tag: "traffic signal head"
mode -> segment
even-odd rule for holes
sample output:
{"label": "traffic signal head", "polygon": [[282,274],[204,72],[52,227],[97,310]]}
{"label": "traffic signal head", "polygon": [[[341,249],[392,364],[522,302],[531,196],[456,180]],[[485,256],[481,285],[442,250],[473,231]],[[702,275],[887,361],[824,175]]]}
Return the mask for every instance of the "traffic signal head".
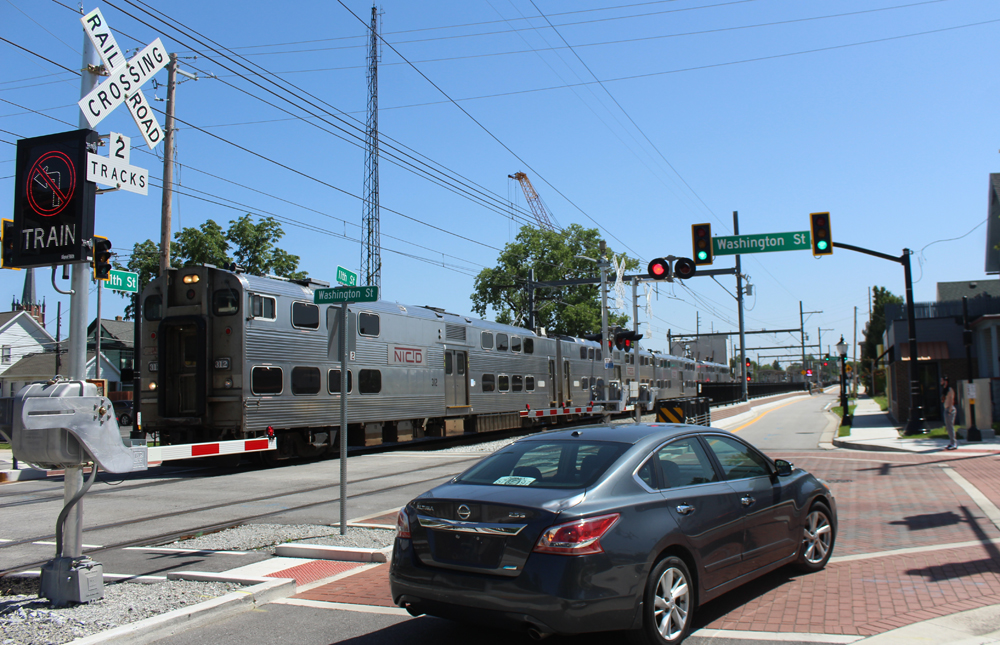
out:
{"label": "traffic signal head", "polygon": [[625,349],[625,344],[627,336],[630,332],[622,330],[618,330],[615,334],[614,339],[614,345],[616,349],[621,350]]}
{"label": "traffic signal head", "polygon": [[4,268],[12,268],[14,254],[16,241],[13,231],[14,225],[13,220],[3,219],[2,222],[2,266]]}
{"label": "traffic signal head", "polygon": [[674,263],[673,271],[674,277],[684,279],[686,279],[694,276],[696,271],[695,263],[691,259],[685,258],[678,258]]}
{"label": "traffic signal head", "polygon": [[94,236],[94,249],[92,265],[94,270],[94,276],[95,280],[106,280],[110,277],[111,263],[111,250],[112,246],[109,239],[101,236]]}
{"label": "traffic signal head", "polygon": [[811,243],[814,256],[829,255],[833,253],[833,246],[830,222],[830,217],[828,212],[821,213],[810,213],[810,220]]}
{"label": "traffic signal head", "polygon": [[745,362],[746,363],[746,367],[749,368],[751,367],[751,359],[747,358]]}
{"label": "traffic signal head", "polygon": [[711,233],[711,225],[707,223],[692,225],[693,252],[694,256],[693,261],[696,266],[709,265],[713,263],[713,257]]}
{"label": "traffic signal head", "polygon": [[806,372],[806,376],[812,376],[812,371],[811,369],[807,369]]}
{"label": "traffic signal head", "polygon": [[603,333],[598,333],[596,334],[584,335],[583,338],[600,343],[603,337]]}
{"label": "traffic signal head", "polygon": [[647,271],[650,278],[660,280],[670,277],[670,264],[665,258],[655,258],[649,262]]}

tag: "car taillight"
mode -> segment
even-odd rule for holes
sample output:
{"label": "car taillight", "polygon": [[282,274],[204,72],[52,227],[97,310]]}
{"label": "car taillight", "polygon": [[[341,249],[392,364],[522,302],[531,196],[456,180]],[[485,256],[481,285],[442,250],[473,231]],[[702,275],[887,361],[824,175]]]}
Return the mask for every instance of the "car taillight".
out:
{"label": "car taillight", "polygon": [[408,519],[404,506],[399,512],[397,516],[396,537],[402,539],[410,539],[411,537],[408,521]]}
{"label": "car taillight", "polygon": [[575,555],[603,553],[599,540],[617,521],[621,515],[615,513],[556,525],[545,531],[539,539],[534,549],[535,552],[556,554]]}

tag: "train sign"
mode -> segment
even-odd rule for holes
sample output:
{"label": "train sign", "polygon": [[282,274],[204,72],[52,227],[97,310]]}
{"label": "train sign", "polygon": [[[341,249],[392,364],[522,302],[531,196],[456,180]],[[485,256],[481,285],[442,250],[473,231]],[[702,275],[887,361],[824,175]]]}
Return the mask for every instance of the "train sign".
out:
{"label": "train sign", "polygon": [[86,129],[18,140],[15,173],[14,210],[12,234],[16,240],[10,267],[25,268],[90,261],[92,255],[90,244],[94,227],[96,186],[87,180],[88,149],[95,149],[100,138],[96,132]]}
{"label": "train sign", "polygon": [[314,304],[335,304],[365,302],[374,302],[378,300],[378,296],[379,288],[375,286],[363,286],[359,287],[342,287],[319,289],[315,290],[314,295]]}

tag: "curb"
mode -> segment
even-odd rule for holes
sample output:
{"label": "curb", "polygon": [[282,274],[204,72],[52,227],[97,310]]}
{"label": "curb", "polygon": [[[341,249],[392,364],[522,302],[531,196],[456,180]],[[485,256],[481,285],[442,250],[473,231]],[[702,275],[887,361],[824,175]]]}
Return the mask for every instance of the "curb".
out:
{"label": "curb", "polygon": [[17,481],[22,481],[42,479],[48,478],[53,471],[49,471],[27,468],[29,469],[7,470],[0,471],[0,484]]}
{"label": "curb", "polygon": [[888,452],[915,453],[915,451],[897,447],[869,444],[860,444],[839,439],[834,437],[832,443],[835,447],[847,449],[865,451]]}
{"label": "curb", "polygon": [[182,608],[72,641],[67,645],[95,645],[99,643],[132,644],[144,644],[156,639],[176,634],[189,629],[236,614],[252,610],[268,602],[293,595],[296,589],[295,581],[287,578],[234,578],[216,574],[200,574],[195,571],[168,575],[168,579],[206,580],[216,581],[251,582],[252,586],[194,605]]}
{"label": "curb", "polygon": [[274,555],[278,557],[286,557],[357,562],[366,562],[383,563],[388,561],[387,549],[377,549],[301,544],[284,544],[276,546]]}

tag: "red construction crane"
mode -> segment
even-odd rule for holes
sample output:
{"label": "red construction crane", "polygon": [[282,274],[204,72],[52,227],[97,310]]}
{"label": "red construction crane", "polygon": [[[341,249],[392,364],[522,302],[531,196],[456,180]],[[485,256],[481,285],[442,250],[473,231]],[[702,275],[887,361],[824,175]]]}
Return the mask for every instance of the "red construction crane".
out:
{"label": "red construction crane", "polygon": [[522,172],[517,172],[507,177],[518,180],[525,195],[530,208],[536,218],[539,228],[546,230],[555,230],[552,219],[539,196],[535,190],[526,174]]}

